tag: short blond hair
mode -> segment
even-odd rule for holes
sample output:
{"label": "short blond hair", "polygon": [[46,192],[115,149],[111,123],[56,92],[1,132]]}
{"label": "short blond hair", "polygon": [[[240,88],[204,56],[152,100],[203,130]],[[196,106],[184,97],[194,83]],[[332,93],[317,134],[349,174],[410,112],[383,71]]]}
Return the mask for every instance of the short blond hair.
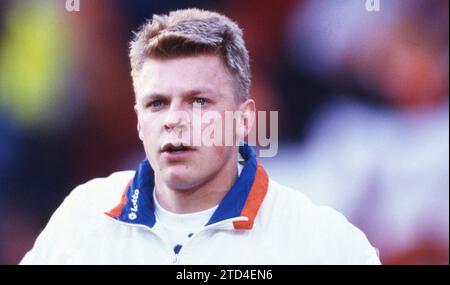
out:
{"label": "short blond hair", "polygon": [[161,58],[179,56],[187,56],[199,54],[215,53],[221,56],[227,68],[238,84],[238,99],[242,102],[248,99],[251,79],[250,71],[249,56],[243,39],[243,35],[242,31],[237,24],[225,16],[217,13],[193,8],[173,11],[166,15],[156,15],[139,28],[130,44],[131,74],[134,80],[137,73],[141,70],[145,60],[148,57],[156,57]]}

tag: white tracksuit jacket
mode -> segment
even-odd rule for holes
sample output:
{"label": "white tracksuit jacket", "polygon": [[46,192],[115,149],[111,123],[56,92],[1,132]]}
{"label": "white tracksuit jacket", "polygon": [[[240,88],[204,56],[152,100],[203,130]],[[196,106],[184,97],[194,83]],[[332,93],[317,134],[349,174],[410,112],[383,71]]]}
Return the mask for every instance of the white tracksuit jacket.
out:
{"label": "white tracksuit jacket", "polygon": [[137,171],[117,172],[106,178],[97,178],[77,187],[64,201],[51,218],[48,224],[35,242],[34,246],[22,259],[21,264],[376,264],[380,263],[375,249],[371,246],[364,233],[348,222],[344,216],[331,208],[315,205],[301,193],[283,186],[268,178],[267,174],[257,161],[252,148],[244,144],[239,151],[246,161],[239,178],[223,199],[209,221],[203,229],[192,235],[177,254],[173,250],[161,225],[157,222],[154,214],[153,193],[154,186],[152,169],[148,161],[144,160]]}

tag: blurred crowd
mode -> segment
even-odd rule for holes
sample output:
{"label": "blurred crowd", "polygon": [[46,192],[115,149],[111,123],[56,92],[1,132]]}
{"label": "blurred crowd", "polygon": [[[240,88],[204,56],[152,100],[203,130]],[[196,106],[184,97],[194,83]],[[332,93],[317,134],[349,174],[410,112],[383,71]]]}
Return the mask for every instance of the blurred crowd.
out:
{"label": "blurred crowd", "polygon": [[64,0],[0,0],[0,264],[16,264],[31,247],[53,212],[75,186],[96,177],[106,176],[117,170],[133,169],[145,155],[136,132],[136,121],[133,109],[134,97],[127,54],[132,32],[150,16],[179,8],[196,7],[218,11],[237,21],[243,29],[252,64],[252,94],[259,110],[279,110],[279,155],[261,160],[272,178],[306,193],[315,203],[331,206],[344,213],[349,220],[363,230],[379,252],[383,264],[449,264],[449,258],[449,11],[449,2],[445,0],[380,1],[380,11],[366,11],[365,0],[283,0],[210,1],[80,0],[80,12],[67,12]]}

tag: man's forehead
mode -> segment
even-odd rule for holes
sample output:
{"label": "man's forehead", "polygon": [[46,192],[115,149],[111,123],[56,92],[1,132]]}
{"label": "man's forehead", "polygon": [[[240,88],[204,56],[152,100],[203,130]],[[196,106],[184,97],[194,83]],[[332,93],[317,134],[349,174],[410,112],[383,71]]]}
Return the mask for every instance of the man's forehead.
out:
{"label": "man's forehead", "polygon": [[136,80],[139,95],[144,96],[151,94],[169,95],[174,93],[181,94],[203,93],[208,94],[233,92],[234,82],[219,56],[215,55],[201,55],[199,56],[190,56],[164,59],[158,58],[148,58],[145,62],[142,69],[138,74]]}

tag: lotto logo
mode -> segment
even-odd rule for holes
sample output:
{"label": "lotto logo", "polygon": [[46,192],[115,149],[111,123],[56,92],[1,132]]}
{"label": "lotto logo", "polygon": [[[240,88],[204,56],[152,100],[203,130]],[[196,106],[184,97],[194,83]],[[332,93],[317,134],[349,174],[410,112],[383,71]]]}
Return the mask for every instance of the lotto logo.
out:
{"label": "lotto logo", "polygon": [[140,195],[139,189],[135,189],[131,200],[132,204],[131,213],[129,213],[128,218],[131,220],[135,220],[137,217],[138,205],[137,201],[138,203],[139,193]]}
{"label": "lotto logo", "polygon": [[135,220],[137,217],[136,213],[133,212],[129,214],[128,217],[130,220]]}

